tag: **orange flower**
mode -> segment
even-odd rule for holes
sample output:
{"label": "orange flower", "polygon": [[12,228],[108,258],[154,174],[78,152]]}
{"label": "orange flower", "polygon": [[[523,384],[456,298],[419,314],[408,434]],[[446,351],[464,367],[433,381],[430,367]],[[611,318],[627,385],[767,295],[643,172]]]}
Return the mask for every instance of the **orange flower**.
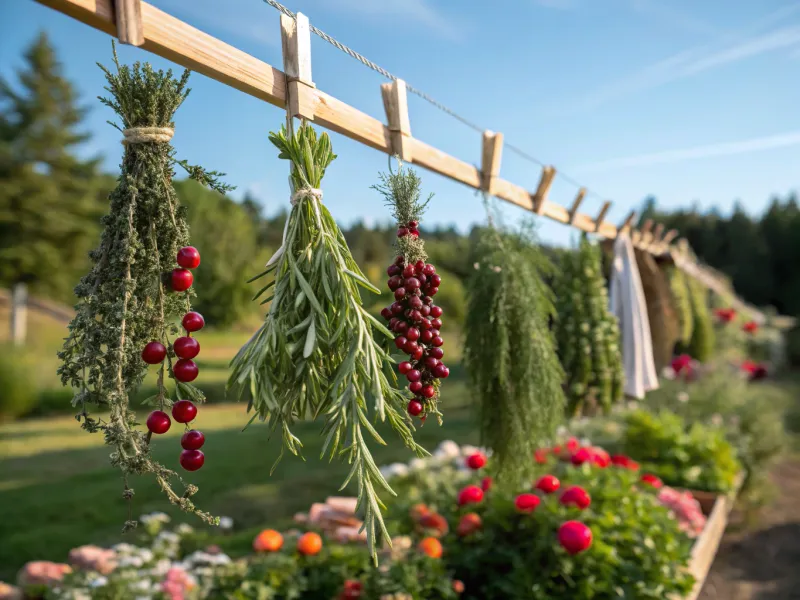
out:
{"label": "orange flower", "polygon": [[309,556],[318,554],[322,548],[322,538],[317,533],[311,532],[307,532],[297,540],[297,551],[304,555]]}
{"label": "orange flower", "polygon": [[429,530],[433,530],[434,533],[430,533],[436,537],[440,537],[448,532],[449,528],[446,519],[438,513],[431,513],[422,517],[419,522],[422,528]]}
{"label": "orange flower", "polygon": [[283,537],[279,532],[272,529],[266,529],[259,533],[253,541],[253,547],[256,552],[277,552],[283,547]]}
{"label": "orange flower", "polygon": [[464,583],[460,580],[453,580],[452,584],[452,588],[453,590],[456,594],[460,594],[464,592],[465,588],[465,587]]}
{"label": "orange flower", "polygon": [[458,536],[464,537],[482,529],[482,520],[480,516],[474,512],[472,513],[468,513],[462,516],[457,529]]}
{"label": "orange flower", "polygon": [[424,517],[430,513],[430,509],[426,506],[428,505],[421,503],[413,505],[410,509],[410,515],[412,519],[416,521],[420,521]]}
{"label": "orange flower", "polygon": [[439,540],[433,537],[427,537],[420,542],[418,547],[421,552],[432,558],[441,558],[443,551],[443,547]]}

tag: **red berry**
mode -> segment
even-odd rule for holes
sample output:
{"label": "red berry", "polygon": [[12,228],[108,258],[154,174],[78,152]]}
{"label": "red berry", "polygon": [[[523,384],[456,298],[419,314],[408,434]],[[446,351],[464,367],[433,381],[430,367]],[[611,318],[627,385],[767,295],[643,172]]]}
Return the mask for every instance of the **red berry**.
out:
{"label": "red berry", "polygon": [[417,310],[421,310],[424,306],[421,299],[417,296],[413,296],[409,298],[408,304],[411,308]]}
{"label": "red berry", "polygon": [[400,287],[394,290],[394,295],[395,299],[399,301],[403,299],[404,298],[406,294],[406,290],[404,288]]}
{"label": "red berry", "polygon": [[393,277],[400,274],[402,270],[398,265],[394,264],[391,264],[387,269],[387,274],[389,277]]}
{"label": "red berry", "polygon": [[424,353],[424,348],[420,346],[416,349],[416,351],[412,354],[412,358],[417,361],[421,359]]}
{"label": "red berry", "polygon": [[417,350],[420,349],[419,344],[415,341],[410,340],[404,345],[403,349],[406,353],[412,356],[416,354]]}
{"label": "red berry", "polygon": [[435,347],[439,347],[443,345],[444,342],[442,338],[437,335],[438,336],[434,336],[430,343]]}
{"label": "red berry", "polygon": [[390,290],[394,291],[402,285],[403,279],[399,276],[396,275],[389,278],[387,284]]}
{"label": "red berry", "polygon": [[435,394],[435,390],[434,386],[430,385],[426,385],[422,388],[421,393],[425,398],[433,398]]}
{"label": "red berry", "polygon": [[430,314],[431,310],[429,306],[423,304],[420,309],[421,314],[427,318]]}
{"label": "red berry", "polygon": [[406,334],[407,330],[409,329],[408,324],[404,321],[397,320],[393,328],[396,333],[401,334]]}
{"label": "red berry", "polygon": [[426,291],[427,295],[431,297],[436,295],[438,292],[438,287],[428,287]]}
{"label": "red berry", "polygon": [[426,295],[422,297],[423,304],[430,305],[432,305],[433,299],[428,295]]}
{"label": "red berry", "polygon": [[409,316],[410,319],[416,323],[420,323],[421,324],[424,319],[423,318],[422,313],[418,310],[411,310]]}
{"label": "red berry", "polygon": [[574,555],[586,550],[592,545],[592,533],[590,528],[581,522],[575,521],[567,521],[560,526],[558,533],[558,539],[560,544],[569,554]]}
{"label": "red berry", "polygon": [[181,439],[181,445],[184,450],[198,450],[203,446],[205,439],[203,433],[197,430],[191,430],[184,433]]}
{"label": "red berry", "polygon": [[405,263],[405,257],[401,255],[398,255],[394,261],[396,265],[401,266]]}
{"label": "red berry", "polygon": [[[423,318],[419,323],[419,328],[424,331],[427,331],[431,330],[431,326],[429,321],[427,319]],[[433,337],[432,333],[431,335],[431,339]]]}
{"label": "red berry", "polygon": [[484,492],[488,491],[491,489],[493,481],[491,477],[484,477],[481,482],[481,487]]}
{"label": "red berry", "polygon": [[197,249],[191,246],[187,246],[179,249],[177,256],[177,261],[178,265],[186,269],[194,269],[200,265],[200,255]]}
{"label": "red berry", "polygon": [[531,513],[538,507],[541,501],[539,497],[534,494],[528,493],[524,493],[517,496],[515,500],[515,506],[518,512]]}
{"label": "red berry", "polygon": [[171,276],[171,281],[172,289],[177,292],[187,291],[191,286],[193,282],[193,275],[188,269],[178,268],[172,271]]}
{"label": "red berry", "polygon": [[391,310],[392,314],[397,315],[399,315],[403,313],[404,309],[403,304],[400,302],[394,302],[391,306]]}
{"label": "red berry", "polygon": [[440,334],[439,330],[434,328],[431,328],[430,330],[433,337],[439,336]]}
{"label": "red berry", "polygon": [[423,332],[422,330],[420,337],[420,341],[424,343],[428,343],[432,340],[434,336],[430,330],[424,330]]}
{"label": "red berry", "polygon": [[406,336],[409,340],[414,341],[418,340],[420,337],[420,333],[419,329],[412,327],[407,330],[406,335]]}
{"label": "red berry", "polygon": [[439,306],[434,306],[436,305],[430,307],[430,316],[434,318],[438,318],[442,316],[443,312],[443,309]]}
{"label": "red berry", "polygon": [[412,368],[412,367],[411,363],[407,361],[404,361],[398,364],[398,370],[401,374],[405,374],[409,372]]}
{"label": "red berry", "polygon": [[435,269],[434,265],[430,264],[426,264],[423,268],[422,273],[427,276],[431,276],[435,273]]}
{"label": "red berry", "polygon": [[441,277],[437,274],[433,274],[430,278],[430,286],[433,287],[438,288],[440,285],[441,281]]}
{"label": "red berry", "polygon": [[149,364],[157,364],[162,362],[166,356],[167,351],[165,346],[159,342],[155,341],[150,341],[144,348],[141,355],[143,361]]}
{"label": "red berry", "polygon": [[572,464],[577,465],[581,465],[587,462],[591,462],[592,458],[591,452],[586,448],[580,448],[571,456],[571,460]]}
{"label": "red berry", "polygon": [[408,233],[408,229],[404,227],[399,227],[397,231],[397,237],[403,237],[407,235]]}
{"label": "red berry", "polygon": [[443,364],[439,364],[433,372],[434,376],[438,378],[443,379],[448,377],[450,373],[449,368]]}
{"label": "red berry", "polygon": [[[411,229],[413,229],[417,227],[418,225],[418,221],[414,220],[410,220],[407,225]],[[420,261],[419,260],[417,264],[419,264]]]}
{"label": "red berry", "polygon": [[419,289],[420,285],[420,281],[415,277],[410,277],[404,280],[404,285],[408,290],[414,290]]}
{"label": "red berry", "polygon": [[194,449],[192,450],[183,450],[180,455],[180,463],[183,468],[188,471],[195,471],[201,468],[204,463],[204,454],[199,450]]}
{"label": "red berry", "polygon": [[403,268],[402,273],[403,278],[410,278],[414,276],[416,274],[414,265],[410,264],[408,264]]}
{"label": "red berry", "polygon": [[190,359],[180,359],[173,365],[173,373],[176,379],[181,382],[191,382],[198,376],[199,370],[196,364]]}
{"label": "red berry", "polygon": [[432,370],[436,368],[436,367],[439,363],[439,359],[437,359],[431,356],[427,356],[424,361],[425,365],[427,368]]}
{"label": "red berry", "polygon": [[535,489],[537,489],[545,493],[550,494],[556,492],[560,487],[560,481],[555,476],[547,474],[543,476],[539,479],[535,485]]}
{"label": "red berry", "polygon": [[415,381],[410,383],[408,387],[409,391],[415,394],[419,393],[424,385],[419,381]]}
{"label": "red berry", "polygon": [[179,400],[172,406],[172,415],[176,422],[183,423],[189,423],[197,416],[197,408],[190,400]]}
{"label": "red berry", "polygon": [[443,358],[444,352],[441,348],[437,347],[434,347],[429,350],[428,354],[432,357],[436,358],[440,360]]}
{"label": "red berry", "polygon": [[411,400],[408,404],[407,409],[408,413],[412,416],[418,416],[422,412],[424,407],[422,403],[416,400]]}
{"label": "red berry", "polygon": [[149,431],[156,434],[163,434],[167,432],[171,425],[171,421],[168,415],[163,411],[159,410],[155,410],[147,417],[146,425]]}
{"label": "red berry", "polygon": [[195,311],[192,311],[185,314],[182,320],[182,325],[187,332],[195,332],[203,328],[205,324],[204,319],[201,314]]}
{"label": "red berry", "polygon": [[395,344],[398,349],[402,350],[407,342],[409,341],[402,335],[395,338]]}
{"label": "red berry", "polygon": [[425,284],[427,281],[427,277],[423,274],[419,274],[419,272],[416,276],[416,277],[420,282],[421,286]]}
{"label": "red berry", "polygon": [[416,369],[411,369],[406,375],[407,378],[409,382],[419,382],[421,375],[420,371]]}
{"label": "red berry", "polygon": [[562,505],[569,506],[575,506],[581,510],[588,508],[591,503],[591,499],[588,493],[582,488],[578,486],[569,487],[565,492],[563,492],[559,500]]}
{"label": "red berry", "polygon": [[468,485],[459,492],[457,500],[459,506],[463,506],[467,504],[475,503],[479,503],[482,501],[484,493],[482,489],[475,485]]}
{"label": "red berry", "polygon": [[195,338],[184,336],[176,339],[173,344],[173,350],[178,357],[182,359],[191,359],[197,356],[200,350],[200,344]]}
{"label": "red berry", "polygon": [[481,452],[477,452],[470,455],[466,458],[466,464],[470,469],[474,470],[478,470],[482,468],[486,465],[487,459],[485,455]]}
{"label": "red berry", "polygon": [[442,320],[438,318],[434,318],[430,320],[432,327],[435,329],[441,329],[442,325]]}
{"label": "red berry", "polygon": [[382,309],[380,314],[384,319],[389,320],[392,318],[392,314],[393,314],[390,308],[387,307]]}

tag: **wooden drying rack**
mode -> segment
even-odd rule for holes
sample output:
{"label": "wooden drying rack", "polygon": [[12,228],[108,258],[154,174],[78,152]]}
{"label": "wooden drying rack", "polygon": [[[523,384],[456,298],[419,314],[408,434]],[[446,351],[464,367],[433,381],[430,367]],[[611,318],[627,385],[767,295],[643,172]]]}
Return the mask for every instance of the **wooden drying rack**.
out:
{"label": "wooden drying rack", "polygon": [[[620,227],[604,220],[611,206],[606,200],[596,218],[578,211],[587,191],[581,187],[569,210],[547,199],[548,193],[557,172],[554,166],[544,166],[535,193],[499,177],[503,143],[503,134],[485,131],[482,138],[482,163],[480,169],[445,153],[411,136],[406,86],[402,79],[382,84],[381,89],[388,125],[316,88],[312,80],[309,18],[299,13],[293,18],[281,14],[283,71],[215,38],[140,0],[37,0],[38,2],[119,39],[121,43],[132,44],[273,105],[289,109],[292,115],[306,119],[384,153],[398,156],[406,162],[417,165],[550,219],[613,240],[621,231],[629,230],[635,247],[659,256],[671,256],[677,265],[718,293],[732,295],[728,286],[671,244],[679,234],[675,229],[664,234],[664,226],[647,219],[639,231],[631,227],[637,212],[631,211]],[[757,320],[764,322],[765,317],[757,310],[747,307]]]}

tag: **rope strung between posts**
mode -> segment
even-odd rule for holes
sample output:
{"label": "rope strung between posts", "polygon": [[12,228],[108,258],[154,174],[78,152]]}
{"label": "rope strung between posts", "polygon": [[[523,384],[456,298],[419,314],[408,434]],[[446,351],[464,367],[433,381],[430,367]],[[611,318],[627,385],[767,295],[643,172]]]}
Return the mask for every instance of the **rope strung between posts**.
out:
{"label": "rope strung between posts", "polygon": [[[399,78],[370,60],[314,26],[313,24],[309,24],[310,31],[338,49],[384,77],[392,81],[397,81]],[[447,114],[476,132],[482,133],[486,130],[436,100],[424,92],[406,83],[407,91],[421,98],[438,109]],[[541,167],[546,164],[515,146],[506,142],[505,147],[520,157]],[[587,195],[599,199],[603,199],[600,195],[586,187],[559,170],[560,178],[578,188],[583,188],[587,190]],[[275,0],[261,0],[290,18],[295,18],[295,14],[290,10]]]}

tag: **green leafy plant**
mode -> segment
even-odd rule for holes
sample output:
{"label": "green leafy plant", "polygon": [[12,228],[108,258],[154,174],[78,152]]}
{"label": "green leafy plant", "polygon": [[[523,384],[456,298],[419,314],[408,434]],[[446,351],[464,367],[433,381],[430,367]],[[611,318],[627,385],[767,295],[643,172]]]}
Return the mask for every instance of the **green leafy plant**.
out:
{"label": "green leafy plant", "polygon": [[563,373],[556,354],[554,340],[549,328],[549,321],[554,311],[552,293],[543,279],[552,272],[552,265],[537,246],[531,226],[526,225],[518,233],[492,227],[478,233],[473,253],[476,267],[467,284],[468,304],[465,339],[464,360],[477,404],[482,443],[493,451],[493,461],[498,477],[513,484],[530,474],[531,464],[527,459],[541,442],[552,434],[556,424],[563,418],[564,396],[562,389]]}
{"label": "green leafy plant", "polygon": [[555,293],[557,314],[554,330],[560,360],[566,374],[565,391],[568,401],[568,414],[574,415],[597,408],[608,411],[613,403],[622,397],[624,381],[620,348],[620,335],[616,318],[608,311],[608,301],[599,248],[593,245],[583,236],[577,250],[563,255],[553,287]]}
{"label": "green leafy plant", "polygon": [[[248,409],[255,413],[253,418],[268,421],[273,432],[279,430],[284,444],[278,461],[286,450],[298,456],[303,444],[292,432],[292,425],[301,419],[324,417],[322,456],[345,458],[353,466],[342,487],[356,476],[360,509],[364,512],[370,550],[374,555],[378,536],[390,541],[381,515],[382,505],[377,492],[393,493],[374,462],[366,439],[386,444],[371,423],[371,417],[388,421],[407,447],[422,457],[426,452],[413,440],[413,427],[405,409],[407,400],[398,388],[388,349],[393,335],[363,307],[359,288],[380,293],[364,276],[353,259],[341,231],[321,199],[320,184],[327,168],[335,158],[327,133],[318,137],[311,125],[303,124],[291,136],[286,129],[270,134],[270,140],[280,151],[279,157],[291,162],[292,209],[285,227],[283,245],[268,262],[266,270],[252,279],[269,278],[255,296],[271,304],[265,322],[233,359],[229,386],[240,394],[249,390],[252,396]],[[381,335],[379,340],[373,339],[373,331]]]}
{"label": "green leafy plant", "polygon": [[708,291],[704,284],[693,278],[688,278],[688,287],[691,299],[693,324],[691,337],[688,348],[688,352],[692,357],[701,362],[707,362],[713,357],[715,345],[715,331],[708,304]]}
{"label": "green leafy plant", "polygon": [[626,417],[626,427],[621,440],[622,451],[641,463],[642,469],[656,474],[668,485],[698,490],[717,492],[729,492],[733,487],[737,476],[741,470],[741,466],[731,445],[720,428],[708,426],[697,422],[689,425],[679,416],[664,410],[654,413],[642,410],[630,412]]}
{"label": "green leafy plant", "polygon": [[694,323],[692,307],[692,303],[689,291],[687,277],[684,271],[677,267],[671,267],[668,272],[669,283],[674,305],[679,319],[680,329],[679,343],[684,347],[688,346],[692,338]]}

